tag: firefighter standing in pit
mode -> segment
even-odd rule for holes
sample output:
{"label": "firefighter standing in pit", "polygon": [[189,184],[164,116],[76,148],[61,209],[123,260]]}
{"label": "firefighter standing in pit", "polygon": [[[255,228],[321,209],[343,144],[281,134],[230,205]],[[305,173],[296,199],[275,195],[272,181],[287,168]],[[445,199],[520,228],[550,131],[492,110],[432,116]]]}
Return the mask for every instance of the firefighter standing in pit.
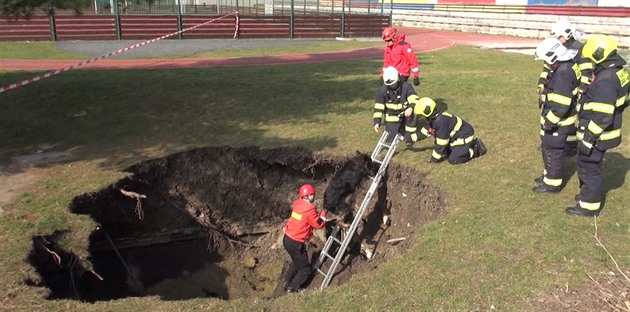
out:
{"label": "firefighter standing in pit", "polygon": [[541,126],[542,148],[542,156],[544,167],[543,175],[533,180],[539,185],[532,187],[532,191],[542,193],[557,193],[561,191],[563,184],[564,164],[563,155],[567,146],[569,136],[575,137],[576,133],[575,123],[577,119],[576,103],[578,99],[577,90],[580,83],[581,72],[577,64],[574,60],[577,50],[568,50],[558,39],[549,38],[542,41],[538,46],[535,52],[535,60],[544,60],[545,68],[549,68],[544,89],[540,96],[541,112],[540,122]]}
{"label": "firefighter standing in pit", "polygon": [[[410,105],[411,100],[419,99],[412,85],[404,81],[400,81],[398,71],[391,66],[384,69],[383,74],[383,85],[376,92],[373,116],[374,129],[378,134],[381,123],[385,123],[385,129],[388,133],[387,141],[391,143],[398,133],[405,134],[405,126],[410,125],[415,125],[415,116],[413,116],[413,105]],[[406,139],[406,144],[409,146],[414,143]]]}
{"label": "firefighter standing in pit", "polygon": [[312,230],[324,228],[326,224],[326,214],[324,209],[318,214],[315,206],[313,205],[315,193],[314,187],[310,184],[303,184],[299,190],[299,199],[294,202],[291,215],[284,229],[285,234],[283,240],[283,245],[290,256],[292,261],[286,273],[285,279],[286,291],[290,293],[298,291],[312,274],[312,267],[307,255],[305,243],[312,237]]}
{"label": "firefighter standing in pit", "polygon": [[604,157],[607,150],[618,146],[621,142],[622,112],[630,103],[630,74],[625,67],[626,62],[617,52],[617,43],[611,36],[596,36],[588,39],[582,50],[582,56],[591,59],[595,65],[590,86],[580,98],[577,106],[578,114],[578,123],[577,132],[578,146],[577,169],[580,186],[580,193],[576,195],[577,205],[566,208],[565,212],[570,215],[593,216],[599,215],[603,207],[603,169]]}
{"label": "firefighter standing in pit", "polygon": [[419,75],[419,67],[417,58],[414,51],[409,43],[405,42],[406,35],[398,33],[395,27],[386,27],[382,33],[382,39],[386,42],[386,46],[384,49],[384,57],[382,76],[384,75],[384,71],[387,67],[392,66],[399,72],[401,82],[402,81],[408,81],[410,74],[413,75],[413,83],[416,87],[420,84]]}

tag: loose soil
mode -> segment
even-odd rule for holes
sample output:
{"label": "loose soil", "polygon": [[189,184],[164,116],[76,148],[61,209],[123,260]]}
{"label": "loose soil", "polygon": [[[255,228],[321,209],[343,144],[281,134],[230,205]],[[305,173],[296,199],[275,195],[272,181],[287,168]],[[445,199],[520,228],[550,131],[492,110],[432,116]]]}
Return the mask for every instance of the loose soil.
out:
{"label": "loose soil", "polygon": [[[89,215],[98,225],[89,238],[90,267],[84,267],[75,255],[64,250],[57,243],[64,237],[63,229],[50,235],[33,237],[33,250],[27,258],[42,278],[28,284],[50,288],[50,299],[75,299],[93,302],[127,297],[156,295],[165,300],[177,300],[202,297],[229,299],[250,297],[271,298],[282,294],[282,275],[290,260],[281,243],[283,225],[289,216],[299,188],[304,183],[313,184],[317,191],[315,206],[323,207],[322,198],[335,175],[344,164],[359,157],[370,157],[359,153],[345,158],[316,154],[303,147],[266,149],[222,146],[195,149],[139,163],[126,169],[131,175],[101,190],[76,197],[69,206],[73,213]],[[353,240],[331,283],[332,287],[346,282],[354,276],[373,271],[390,258],[400,255],[415,244],[417,228],[445,213],[445,201],[441,192],[426,182],[425,175],[392,162],[368,206]],[[373,180],[365,175],[359,186],[343,201],[356,211],[365,197]],[[306,246],[311,257],[315,260],[335,222],[330,222],[326,230],[318,232]],[[324,277],[316,273],[306,287],[319,288]],[[383,214],[391,214],[390,221],[383,224]],[[375,253],[369,260],[364,250]]]}

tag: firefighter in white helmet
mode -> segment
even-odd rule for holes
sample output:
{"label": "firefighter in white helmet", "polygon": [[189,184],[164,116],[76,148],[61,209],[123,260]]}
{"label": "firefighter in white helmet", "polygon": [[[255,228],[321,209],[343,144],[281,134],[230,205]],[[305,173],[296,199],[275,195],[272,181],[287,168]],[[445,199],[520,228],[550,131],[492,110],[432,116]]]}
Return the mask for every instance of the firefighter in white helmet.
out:
{"label": "firefighter in white helmet", "polygon": [[581,75],[578,66],[574,60],[577,51],[567,49],[557,38],[549,38],[542,41],[536,49],[535,60],[543,60],[549,71],[540,100],[541,105],[540,132],[541,136],[542,156],[544,167],[543,175],[533,180],[538,184],[531,189],[535,192],[557,193],[561,191],[563,185],[564,165],[563,154],[567,144],[567,137],[571,136],[575,137],[576,131],[575,123],[577,119],[576,105],[577,101],[577,89],[580,83]]}
{"label": "firefighter in white helmet", "polygon": [[[391,65],[383,70],[383,84],[376,93],[373,111],[373,125],[374,131],[378,133],[382,123],[385,123],[385,129],[388,133],[387,141],[391,143],[398,133],[404,135],[405,131],[405,125],[410,125],[415,124],[415,118],[413,115],[413,105],[409,102],[414,99],[419,99],[412,85],[405,81],[400,81],[398,71]],[[412,145],[412,142],[406,141],[407,145]]]}

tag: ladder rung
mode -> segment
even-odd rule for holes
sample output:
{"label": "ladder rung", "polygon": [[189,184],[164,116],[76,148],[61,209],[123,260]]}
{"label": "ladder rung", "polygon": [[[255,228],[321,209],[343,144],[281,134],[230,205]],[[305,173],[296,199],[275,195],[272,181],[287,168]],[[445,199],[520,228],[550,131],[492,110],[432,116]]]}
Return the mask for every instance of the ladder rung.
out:
{"label": "ladder rung", "polygon": [[325,276],[328,274],[326,273],[320,269],[317,269],[317,272]]}
{"label": "ladder rung", "polygon": [[343,242],[334,237],[332,237],[333,240],[339,244],[343,244],[341,243]]}
{"label": "ladder rung", "polygon": [[333,257],[327,253],[324,253],[324,255],[328,258],[332,260],[334,260],[334,257]]}

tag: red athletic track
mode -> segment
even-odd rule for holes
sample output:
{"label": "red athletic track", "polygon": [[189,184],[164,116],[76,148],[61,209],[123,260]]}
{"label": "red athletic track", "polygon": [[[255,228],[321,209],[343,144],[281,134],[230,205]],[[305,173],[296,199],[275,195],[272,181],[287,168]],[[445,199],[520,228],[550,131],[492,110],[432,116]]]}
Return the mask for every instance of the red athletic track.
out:
{"label": "red athletic track", "polygon": [[[161,59],[131,59],[119,60],[103,59],[78,67],[94,69],[110,68],[117,69],[142,68],[187,68],[210,67],[241,66],[306,63],[313,63],[378,58],[382,57],[383,47],[324,53],[267,56],[259,57],[229,58],[224,57],[218,58]],[[457,44],[473,45],[494,48],[533,48],[541,40],[535,39],[499,36],[423,29],[402,27],[397,27],[399,32],[407,35],[406,41],[410,43],[416,52],[429,52],[447,48]],[[10,71],[21,70],[53,70],[63,68],[77,64],[78,60],[0,60],[0,70]]]}

